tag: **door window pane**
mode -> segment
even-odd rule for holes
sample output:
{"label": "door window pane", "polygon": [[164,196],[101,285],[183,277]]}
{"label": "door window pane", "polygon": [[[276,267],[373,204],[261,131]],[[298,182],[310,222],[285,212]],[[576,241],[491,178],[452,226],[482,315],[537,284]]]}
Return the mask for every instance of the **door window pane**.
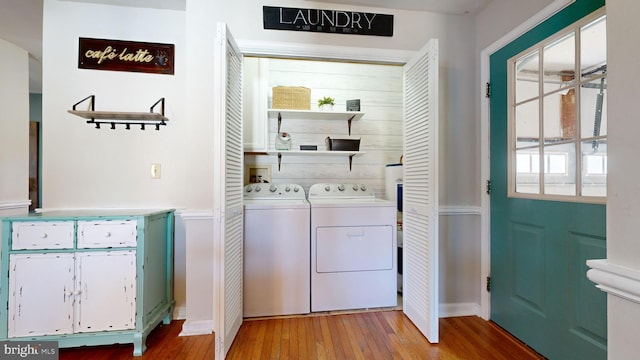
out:
{"label": "door window pane", "polygon": [[581,144],[582,158],[582,175],[581,180],[582,184],[581,193],[584,196],[599,196],[603,197],[607,195],[607,145],[605,140],[592,140],[594,141],[584,142]]}
{"label": "door window pane", "polygon": [[581,136],[584,138],[599,136],[607,136],[606,96],[607,91],[606,86],[606,77],[598,79],[582,84],[581,89],[580,101],[581,123]]}
{"label": "door window pane", "polygon": [[581,28],[580,32],[581,40],[581,48],[580,55],[581,59],[580,66],[580,70],[583,78],[601,74],[606,71],[606,17],[601,17]]}
{"label": "door window pane", "polygon": [[561,87],[565,87],[572,86],[575,80],[575,34],[572,32],[544,48],[544,89],[545,93],[556,90]]}
{"label": "door window pane", "polygon": [[567,195],[576,196],[575,158],[575,143],[569,143],[567,144],[544,146],[544,193],[554,195]]}
{"label": "door window pane", "polygon": [[518,170],[516,174],[516,192],[526,194],[540,194],[539,158],[536,147],[535,152],[528,150],[519,150],[516,154],[516,167]]}
{"label": "door window pane", "polygon": [[565,140],[569,140],[575,137],[575,111],[571,111],[571,99],[568,100],[569,104],[562,104],[567,101],[564,92],[556,92],[544,97],[544,102],[543,106],[544,110],[543,120],[544,142],[547,144]]}
{"label": "door window pane", "polygon": [[516,103],[518,103],[539,96],[538,90],[539,88],[539,57],[538,51],[533,52],[520,58],[515,64],[515,93]]}
{"label": "door window pane", "polygon": [[518,105],[515,110],[515,123],[516,145],[517,148],[532,146],[536,146],[539,142],[539,102],[535,100]]}

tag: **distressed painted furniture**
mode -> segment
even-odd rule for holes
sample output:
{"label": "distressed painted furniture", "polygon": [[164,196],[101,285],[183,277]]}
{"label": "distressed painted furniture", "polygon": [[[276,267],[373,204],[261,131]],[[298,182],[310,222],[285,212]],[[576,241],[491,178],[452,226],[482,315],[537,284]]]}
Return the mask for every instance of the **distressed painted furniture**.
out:
{"label": "distressed painted furniture", "polygon": [[128,210],[124,211],[57,211],[2,218],[2,230],[0,300],[5,311],[0,312],[0,340],[57,340],[60,347],[69,347],[123,343],[133,343],[135,356],[141,356],[146,349],[146,337],[161,321],[166,324],[170,323],[173,306],[173,210]]}

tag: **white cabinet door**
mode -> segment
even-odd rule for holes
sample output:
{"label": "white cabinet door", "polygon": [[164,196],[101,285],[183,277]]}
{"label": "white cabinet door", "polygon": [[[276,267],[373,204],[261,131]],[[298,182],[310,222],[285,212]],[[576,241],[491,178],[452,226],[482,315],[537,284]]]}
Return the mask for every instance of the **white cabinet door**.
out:
{"label": "white cabinet door", "polygon": [[117,251],[85,252],[76,254],[76,286],[78,294],[75,315],[75,332],[89,332],[131,329],[135,329],[136,299],[136,253],[133,249],[128,251]]}
{"label": "white cabinet door", "polygon": [[12,254],[9,258],[10,271],[9,275],[8,324],[8,337],[51,335],[69,334],[73,332],[74,277],[74,253],[58,253],[56,254]]}
{"label": "white cabinet door", "polygon": [[243,76],[242,80],[243,84],[243,139],[245,152],[267,152],[269,143],[268,137],[269,131],[266,110],[268,107],[268,59],[259,58],[245,57],[242,66]]}

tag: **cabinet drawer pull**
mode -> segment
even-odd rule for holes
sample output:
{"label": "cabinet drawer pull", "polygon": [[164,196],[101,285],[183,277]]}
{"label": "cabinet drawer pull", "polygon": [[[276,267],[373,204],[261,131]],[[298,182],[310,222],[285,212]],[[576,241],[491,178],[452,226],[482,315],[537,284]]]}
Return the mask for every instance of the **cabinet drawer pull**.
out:
{"label": "cabinet drawer pull", "polygon": [[44,238],[43,239],[48,237],[48,234],[46,233],[42,233],[40,236],[40,238]]}
{"label": "cabinet drawer pull", "polygon": [[111,237],[112,233],[111,235],[111,232],[106,232],[105,235],[105,237]]}

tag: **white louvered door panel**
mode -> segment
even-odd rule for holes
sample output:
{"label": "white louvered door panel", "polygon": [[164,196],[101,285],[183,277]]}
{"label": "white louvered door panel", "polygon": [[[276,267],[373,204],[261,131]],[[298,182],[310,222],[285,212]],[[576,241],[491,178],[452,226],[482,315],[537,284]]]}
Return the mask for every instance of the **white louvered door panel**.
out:
{"label": "white louvered door panel", "polygon": [[214,179],[214,237],[216,286],[216,335],[216,359],[224,359],[242,323],[243,317],[243,246],[242,181],[243,158],[242,119],[242,56],[225,23],[218,23],[215,57],[215,80],[216,94],[215,105],[214,164],[216,168]]}
{"label": "white louvered door panel", "polygon": [[438,148],[438,39],[432,39],[425,46],[412,60],[405,65],[404,74],[404,124],[404,138],[403,231],[403,310],[430,342],[435,343],[439,341],[438,326]]}

